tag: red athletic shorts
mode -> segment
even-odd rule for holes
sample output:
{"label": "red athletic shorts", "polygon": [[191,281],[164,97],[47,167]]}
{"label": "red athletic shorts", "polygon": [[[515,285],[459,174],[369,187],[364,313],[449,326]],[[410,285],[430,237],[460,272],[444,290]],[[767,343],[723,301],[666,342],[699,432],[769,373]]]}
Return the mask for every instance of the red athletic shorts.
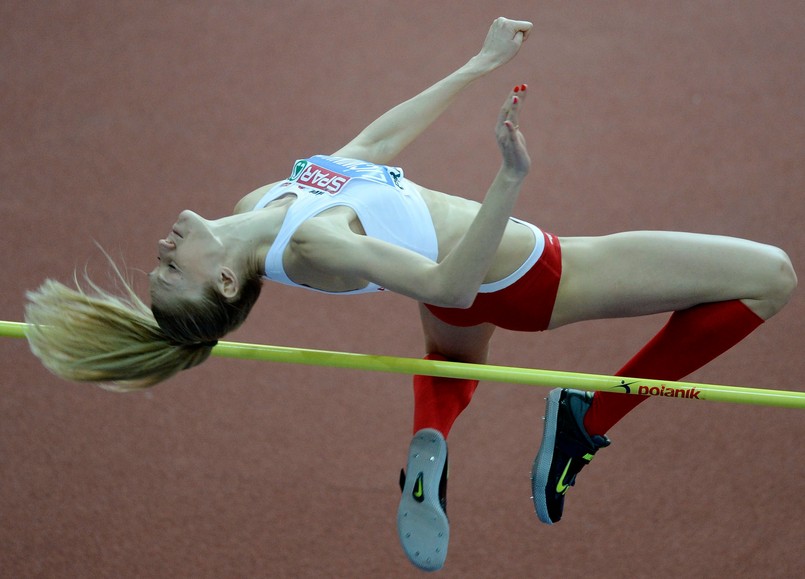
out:
{"label": "red athletic shorts", "polygon": [[561,250],[557,236],[543,232],[545,243],[543,252],[532,268],[511,285],[500,290],[489,293],[478,293],[471,307],[463,309],[441,307],[425,304],[428,310],[442,321],[455,326],[468,327],[486,322],[505,329],[517,331],[542,331],[548,329],[556,298],[562,269]]}

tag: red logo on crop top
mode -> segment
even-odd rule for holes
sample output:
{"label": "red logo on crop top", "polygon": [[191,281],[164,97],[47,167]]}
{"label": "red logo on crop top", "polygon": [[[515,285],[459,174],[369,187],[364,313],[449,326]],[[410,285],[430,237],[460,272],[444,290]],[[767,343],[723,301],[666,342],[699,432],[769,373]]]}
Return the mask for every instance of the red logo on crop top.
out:
{"label": "red logo on crop top", "polygon": [[320,166],[305,160],[297,162],[292,171],[291,179],[302,185],[308,186],[328,193],[332,195],[339,193],[345,185],[349,182],[351,178],[347,176],[324,168]]}

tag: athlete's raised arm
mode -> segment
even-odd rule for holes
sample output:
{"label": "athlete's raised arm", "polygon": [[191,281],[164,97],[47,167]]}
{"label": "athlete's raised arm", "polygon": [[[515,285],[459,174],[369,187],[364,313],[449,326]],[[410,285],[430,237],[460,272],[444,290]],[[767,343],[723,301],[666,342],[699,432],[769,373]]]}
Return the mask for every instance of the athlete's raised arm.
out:
{"label": "athlete's raised arm", "polygon": [[372,123],[350,142],[333,154],[381,164],[388,163],[445,111],[459,93],[471,83],[506,63],[515,56],[531,31],[531,22],[506,19],[501,17],[492,23],[480,52],[458,69],[419,94],[388,111]]}

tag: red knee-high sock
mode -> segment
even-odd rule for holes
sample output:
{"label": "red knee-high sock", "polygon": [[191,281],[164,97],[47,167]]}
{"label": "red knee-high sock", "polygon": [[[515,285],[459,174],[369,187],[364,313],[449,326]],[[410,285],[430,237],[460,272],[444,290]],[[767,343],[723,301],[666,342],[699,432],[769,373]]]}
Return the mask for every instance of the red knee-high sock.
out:
{"label": "red knee-high sock", "polygon": [[[679,380],[706,364],[738,343],[763,323],[763,319],[738,300],[701,305],[674,313],[664,328],[615,375],[621,376],[674,381]],[[588,433],[604,435],[612,426],[648,397],[599,391],[595,392],[592,405],[585,416],[584,425]]]}
{"label": "red knee-high sock", "polygon": [[[452,425],[460,414],[468,405],[478,384],[478,380],[457,379],[415,375],[413,380],[414,394],[414,433],[424,428],[432,428],[438,430],[447,438]],[[429,354],[424,358],[430,360],[447,360],[438,354]]]}

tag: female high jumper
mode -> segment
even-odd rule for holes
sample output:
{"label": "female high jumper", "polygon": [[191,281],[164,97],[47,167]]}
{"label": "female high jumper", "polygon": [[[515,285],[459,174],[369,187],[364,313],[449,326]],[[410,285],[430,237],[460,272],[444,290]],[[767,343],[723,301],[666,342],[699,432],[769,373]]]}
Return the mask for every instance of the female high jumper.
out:
{"label": "female high jumper", "polygon": [[[511,215],[531,164],[519,123],[528,88],[520,84],[506,96],[494,130],[503,160],[481,203],[419,186],[389,163],[422,132],[474,81],[512,60],[530,34],[532,23],[501,18],[494,20],[479,53],[447,77],[381,116],[338,151],[297,161],[286,177],[243,196],[232,214],[209,221],[190,211],[182,212],[166,237],[158,241],[159,265],[149,274],[151,306],[145,305],[127,284],[121,296],[93,285],[73,289],[51,279],[30,294],[26,312],[31,348],[50,370],[66,379],[101,383],[120,390],[143,389],[206,360],[218,339],[243,324],[266,280],[335,295],[390,291],[419,302],[427,358],[484,364],[495,328],[535,333],[582,321],[672,312],[668,322],[651,341],[617,371],[618,375],[676,382],[735,345],[785,305],[797,283],[788,255],[777,248],[736,238],[675,232],[639,231],[596,237],[559,237]],[[414,376],[413,432],[397,518],[400,542],[412,563],[426,571],[442,568],[447,554],[449,527],[446,511],[447,435],[476,390],[476,380]],[[606,432],[645,398],[631,395],[558,389],[549,393],[542,442],[532,470],[534,504],[539,520],[551,525],[561,518],[565,493],[599,449],[609,444]]]}

